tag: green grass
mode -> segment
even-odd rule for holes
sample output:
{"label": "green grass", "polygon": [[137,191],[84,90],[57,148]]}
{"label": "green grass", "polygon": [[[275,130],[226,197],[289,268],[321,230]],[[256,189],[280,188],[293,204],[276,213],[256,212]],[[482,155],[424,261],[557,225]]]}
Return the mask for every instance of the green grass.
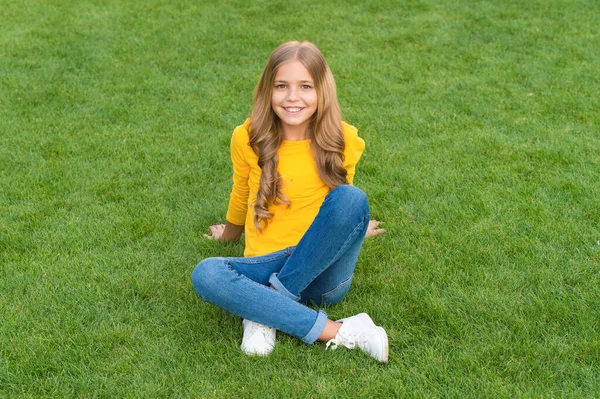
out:
{"label": "green grass", "polygon": [[[0,397],[596,397],[600,396],[600,115],[600,7],[593,1],[315,2],[71,1],[0,1]],[[200,300],[191,288],[190,273],[202,257],[241,255],[242,244],[222,245],[202,239],[208,225],[223,221],[230,185],[229,137],[233,128],[248,116],[253,87],[273,47],[290,39],[311,40],[321,48],[335,74],[344,117],[357,127],[368,145],[354,182],[369,194],[373,217],[384,221],[388,234],[366,241],[352,289],[343,304],[326,309],[333,319],[365,311],[389,332],[391,349],[389,365],[379,365],[358,351],[328,351],[280,334],[275,352],[267,359],[247,357],[240,352],[240,320]]]}

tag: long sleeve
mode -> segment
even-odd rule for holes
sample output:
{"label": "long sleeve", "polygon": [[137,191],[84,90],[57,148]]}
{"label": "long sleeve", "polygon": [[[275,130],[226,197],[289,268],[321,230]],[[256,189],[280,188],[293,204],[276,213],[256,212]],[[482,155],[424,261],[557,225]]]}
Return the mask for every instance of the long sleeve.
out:
{"label": "long sleeve", "polygon": [[233,133],[231,141],[230,152],[233,168],[233,184],[226,218],[228,222],[237,225],[244,225],[248,208],[249,185],[248,182],[250,170],[246,154],[248,150],[251,150],[248,144],[248,135],[246,130],[241,127],[237,127]]}
{"label": "long sleeve", "polygon": [[355,173],[356,166],[360,159],[365,149],[365,141],[359,137],[357,129],[353,126],[346,123],[342,123],[345,143],[344,157],[345,155],[344,166],[347,171],[347,178],[348,184],[352,185]]}

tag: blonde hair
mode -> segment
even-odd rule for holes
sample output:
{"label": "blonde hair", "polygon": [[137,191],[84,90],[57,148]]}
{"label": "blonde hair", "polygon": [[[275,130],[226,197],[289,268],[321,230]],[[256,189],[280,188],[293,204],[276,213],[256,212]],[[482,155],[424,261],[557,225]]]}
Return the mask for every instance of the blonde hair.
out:
{"label": "blonde hair", "polygon": [[269,58],[256,87],[253,98],[253,106],[250,119],[250,145],[258,156],[258,164],[262,171],[257,197],[254,206],[255,214],[254,223],[258,230],[262,230],[261,221],[266,226],[273,217],[273,213],[268,210],[270,204],[290,206],[289,199],[281,192],[281,177],[277,171],[278,157],[278,150],[283,140],[283,135],[279,118],[272,109],[271,102],[274,79],[280,66],[292,60],[301,62],[310,74],[314,82],[317,95],[317,110],[310,120],[309,134],[319,176],[330,189],[347,183],[347,170],[343,167],[344,155],[344,140],[341,123],[341,113],[337,98],[335,81],[332,73],[323,55],[315,45],[309,42],[292,41],[283,44],[276,48]]}

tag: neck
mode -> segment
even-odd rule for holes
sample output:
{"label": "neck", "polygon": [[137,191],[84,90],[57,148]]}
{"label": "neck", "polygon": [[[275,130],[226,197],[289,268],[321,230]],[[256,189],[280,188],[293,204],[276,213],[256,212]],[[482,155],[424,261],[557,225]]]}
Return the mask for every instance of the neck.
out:
{"label": "neck", "polygon": [[298,126],[288,126],[284,127],[282,132],[284,140],[295,141],[299,141],[309,139],[308,126],[303,124]]}

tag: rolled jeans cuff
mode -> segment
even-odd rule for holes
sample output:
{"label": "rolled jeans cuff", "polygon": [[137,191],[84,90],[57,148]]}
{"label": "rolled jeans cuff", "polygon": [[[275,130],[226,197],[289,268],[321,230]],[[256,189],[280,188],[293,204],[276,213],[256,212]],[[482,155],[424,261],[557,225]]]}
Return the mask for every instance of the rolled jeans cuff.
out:
{"label": "rolled jeans cuff", "polygon": [[302,337],[302,341],[308,344],[312,344],[316,341],[323,331],[326,325],[328,319],[328,315],[323,311],[319,310],[317,314],[317,318],[313,326],[306,336]]}
{"label": "rolled jeans cuff", "polygon": [[277,276],[279,274],[277,273],[272,273],[269,279],[269,283],[279,292],[284,295],[292,299],[297,302],[300,300],[300,297],[293,294],[287,290],[279,280]]}

